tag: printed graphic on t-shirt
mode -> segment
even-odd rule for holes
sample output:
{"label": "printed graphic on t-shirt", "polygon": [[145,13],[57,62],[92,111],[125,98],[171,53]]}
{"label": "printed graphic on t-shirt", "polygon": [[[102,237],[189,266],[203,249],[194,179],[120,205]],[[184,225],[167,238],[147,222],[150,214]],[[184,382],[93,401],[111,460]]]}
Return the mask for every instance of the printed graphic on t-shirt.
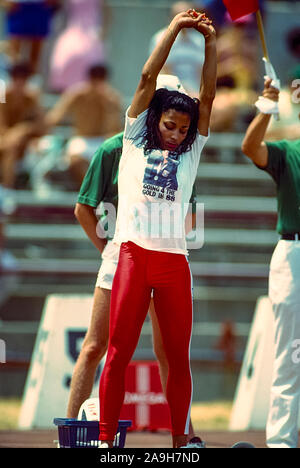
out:
{"label": "printed graphic on t-shirt", "polygon": [[177,172],[179,161],[170,155],[168,151],[159,152],[154,150],[148,158],[143,180],[143,194],[157,198],[171,201],[175,201],[175,193],[178,189]]}

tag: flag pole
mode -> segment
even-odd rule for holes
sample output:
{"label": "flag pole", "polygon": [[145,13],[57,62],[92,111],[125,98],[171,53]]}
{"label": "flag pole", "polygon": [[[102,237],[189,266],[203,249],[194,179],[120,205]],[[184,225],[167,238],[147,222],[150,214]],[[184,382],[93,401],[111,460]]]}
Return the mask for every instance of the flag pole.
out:
{"label": "flag pole", "polygon": [[264,28],[263,24],[262,17],[260,10],[257,10],[256,13],[256,17],[259,33],[263,50],[263,53],[265,58],[269,63],[269,56],[265,38]]}
{"label": "flag pole", "polygon": [[[268,51],[266,42],[262,17],[260,10],[258,9],[256,12],[256,17],[259,33],[262,46],[265,64],[265,68],[266,72],[267,75],[274,80],[279,82],[273,67],[271,64]],[[275,120],[279,121],[279,114],[274,114],[274,116]]]}

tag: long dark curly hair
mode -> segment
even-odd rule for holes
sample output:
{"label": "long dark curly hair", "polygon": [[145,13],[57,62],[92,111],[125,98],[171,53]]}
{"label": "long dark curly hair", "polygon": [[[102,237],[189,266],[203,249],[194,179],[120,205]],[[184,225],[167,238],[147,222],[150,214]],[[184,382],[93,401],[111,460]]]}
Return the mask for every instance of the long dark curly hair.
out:
{"label": "long dark curly hair", "polygon": [[196,138],[199,114],[199,101],[177,91],[170,91],[164,88],[156,90],[156,91],[149,105],[146,123],[146,128],[142,135],[142,144],[144,147],[144,153],[147,155],[150,151],[161,147],[161,138],[159,130],[159,124],[162,114],[170,109],[173,109],[183,113],[187,113],[190,117],[190,125],[186,137],[176,150],[172,152],[174,155],[178,156],[183,153],[190,150],[193,143]]}

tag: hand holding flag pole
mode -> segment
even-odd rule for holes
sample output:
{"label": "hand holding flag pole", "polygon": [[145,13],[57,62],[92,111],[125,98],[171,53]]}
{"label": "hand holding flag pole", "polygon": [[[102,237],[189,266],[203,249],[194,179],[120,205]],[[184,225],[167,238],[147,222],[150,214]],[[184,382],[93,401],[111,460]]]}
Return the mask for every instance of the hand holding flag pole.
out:
{"label": "hand holding flag pole", "polygon": [[[270,61],[267,47],[265,39],[264,28],[261,13],[259,9],[259,0],[245,0],[242,2],[238,0],[222,0],[227,9],[233,21],[237,20],[243,16],[253,13],[256,13],[256,18],[261,42],[264,56],[263,59],[265,67],[265,72],[268,77],[272,79],[272,86],[280,90],[280,82]],[[278,103],[267,99],[263,97],[260,97],[256,104],[259,110],[265,113],[272,113],[275,119],[279,121]]]}
{"label": "hand holding flag pole", "polygon": [[[265,70],[266,76],[272,79],[271,85],[279,90],[280,90],[280,81],[277,76],[275,71],[270,61],[267,47],[266,43],[262,18],[259,8],[256,12],[256,18],[259,32],[263,51],[264,56],[263,59],[265,66]],[[274,113],[274,117],[278,122],[279,118],[278,103],[272,102],[274,104],[271,104],[270,100],[262,97],[256,102],[256,107],[260,110],[264,111],[269,108],[270,113]]]}

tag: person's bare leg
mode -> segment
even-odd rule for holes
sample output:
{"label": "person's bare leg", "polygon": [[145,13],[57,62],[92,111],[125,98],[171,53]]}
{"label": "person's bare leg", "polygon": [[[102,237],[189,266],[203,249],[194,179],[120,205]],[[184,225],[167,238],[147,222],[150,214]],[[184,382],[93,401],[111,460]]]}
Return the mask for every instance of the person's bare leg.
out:
{"label": "person's bare leg", "polygon": [[4,187],[12,189],[15,187],[16,175],[16,168],[18,160],[18,155],[16,149],[10,149],[2,152],[1,159],[2,184]]}
{"label": "person's bare leg", "polygon": [[86,160],[86,159],[79,155],[71,155],[69,158],[69,170],[72,177],[74,181],[80,189],[81,185],[87,170],[89,166],[89,161]]}
{"label": "person's bare leg", "polygon": [[85,400],[89,398],[92,390],[97,366],[107,350],[107,346],[109,331],[109,318],[110,300],[111,290],[95,287],[93,307],[91,321],[78,358],[74,370],[72,378],[68,405],[67,414],[67,418],[76,418],[78,414],[81,405]]}
{"label": "person's bare leg", "polygon": [[173,448],[178,448],[184,446],[188,443],[189,437],[188,435],[179,435],[177,436],[172,436],[173,446]]}
{"label": "person's bare leg", "polygon": [[[160,378],[164,394],[166,395],[166,391],[168,375],[168,363],[163,344],[160,330],[155,310],[154,304],[152,298],[151,300],[149,310],[149,314],[151,319],[153,332],[152,331],[153,339],[153,346],[154,352],[158,361]],[[189,429],[188,440],[192,439],[195,435],[194,429],[191,421],[190,420]],[[172,443],[177,444],[183,442],[179,439]],[[174,445],[176,447],[180,445]]]}
{"label": "person's bare leg", "polygon": [[16,61],[20,60],[21,49],[23,41],[21,38],[14,37],[9,39],[9,54],[13,62],[18,62]]}
{"label": "person's bare leg", "polygon": [[38,39],[32,39],[30,42],[30,62],[31,72],[34,74],[38,72],[39,70],[39,66],[40,58],[42,50],[43,43],[43,39],[42,39],[36,38]]}
{"label": "person's bare leg", "polygon": [[7,130],[1,142],[1,173],[2,179],[1,181],[4,186],[8,188],[14,188],[17,174],[17,163],[24,157],[25,151],[33,137],[37,135],[40,136],[37,132],[37,127],[31,123],[27,122],[22,122]]}

